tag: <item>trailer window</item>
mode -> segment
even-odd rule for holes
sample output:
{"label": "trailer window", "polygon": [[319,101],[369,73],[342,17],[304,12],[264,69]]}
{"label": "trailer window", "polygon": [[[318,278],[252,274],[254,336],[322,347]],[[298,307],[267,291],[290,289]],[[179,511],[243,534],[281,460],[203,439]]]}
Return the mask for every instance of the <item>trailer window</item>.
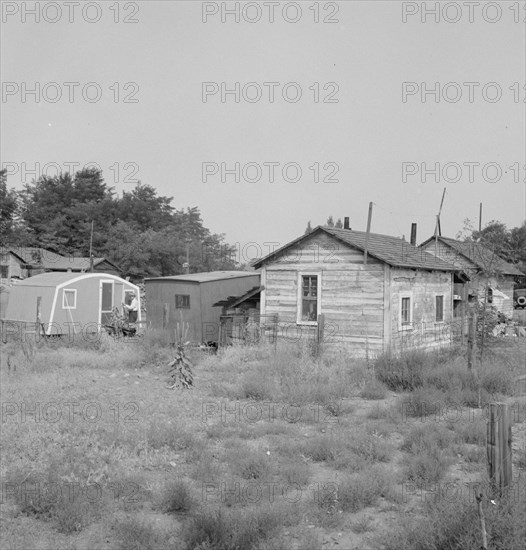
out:
{"label": "trailer window", "polygon": [[63,309],[76,309],[76,304],[77,290],[75,289],[64,289],[63,292],[63,303],[62,305]]}
{"label": "trailer window", "polygon": [[182,295],[176,294],[175,297],[175,306],[177,309],[186,308],[190,308],[190,296],[188,295]]}

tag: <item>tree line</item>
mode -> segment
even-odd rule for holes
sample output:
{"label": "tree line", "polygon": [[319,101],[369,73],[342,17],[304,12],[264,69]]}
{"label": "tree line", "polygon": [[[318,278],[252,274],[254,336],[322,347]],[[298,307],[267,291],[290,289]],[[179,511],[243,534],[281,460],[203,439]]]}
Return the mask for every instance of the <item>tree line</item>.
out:
{"label": "tree line", "polygon": [[130,191],[124,191],[120,197],[106,183],[100,170],[90,168],[71,174],[67,172],[54,176],[42,176],[19,190],[8,188],[7,170],[0,171],[0,231],[3,246],[30,247],[42,247],[61,254],[88,257],[91,247],[94,257],[104,257],[119,265],[124,275],[136,280],[146,277],[174,275],[185,272],[185,264],[188,252],[191,272],[235,269],[240,267],[235,260],[235,247],[226,243],[223,234],[215,234],[205,227],[198,208],[176,209],[172,204],[173,198],[159,195],[152,186],[140,182]]}

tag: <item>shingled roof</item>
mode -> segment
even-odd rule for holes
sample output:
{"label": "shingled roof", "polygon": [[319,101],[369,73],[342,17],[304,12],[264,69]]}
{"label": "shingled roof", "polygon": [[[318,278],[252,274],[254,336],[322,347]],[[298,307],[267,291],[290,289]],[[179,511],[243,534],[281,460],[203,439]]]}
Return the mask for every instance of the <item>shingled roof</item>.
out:
{"label": "shingled roof", "polygon": [[[473,263],[478,269],[490,269],[505,275],[523,276],[524,274],[517,268],[504,260],[489,248],[479,243],[471,241],[460,241],[452,238],[438,236],[437,240],[451,247],[457,253],[463,256]],[[436,238],[432,237],[424,241],[420,246],[422,247]]]}
{"label": "shingled roof", "polygon": [[[370,233],[368,240],[368,255],[386,263],[390,266],[415,269],[449,271],[460,271],[460,269],[414,246],[400,238],[381,234]],[[277,259],[282,252],[319,232],[324,232],[334,237],[341,242],[351,247],[364,251],[367,233],[358,231],[322,226],[318,226],[310,233],[291,242],[263,258],[259,259],[253,264],[255,268],[261,267],[264,263]]]}

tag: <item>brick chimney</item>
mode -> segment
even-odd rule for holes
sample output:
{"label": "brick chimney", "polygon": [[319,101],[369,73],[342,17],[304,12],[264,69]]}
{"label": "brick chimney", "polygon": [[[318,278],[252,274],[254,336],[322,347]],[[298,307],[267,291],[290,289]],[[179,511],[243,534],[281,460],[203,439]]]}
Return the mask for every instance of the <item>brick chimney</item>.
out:
{"label": "brick chimney", "polygon": [[416,223],[412,223],[411,226],[411,231],[410,244],[413,244],[411,245],[416,246],[417,232],[417,225]]}
{"label": "brick chimney", "polygon": [[350,219],[349,217],[348,217],[344,217],[344,226],[343,228],[348,230],[352,228],[349,227]]}

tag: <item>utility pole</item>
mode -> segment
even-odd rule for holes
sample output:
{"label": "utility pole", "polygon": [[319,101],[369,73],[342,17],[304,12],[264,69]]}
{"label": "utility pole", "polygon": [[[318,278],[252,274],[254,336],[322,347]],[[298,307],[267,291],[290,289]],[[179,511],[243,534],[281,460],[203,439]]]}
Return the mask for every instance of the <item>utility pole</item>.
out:
{"label": "utility pole", "polygon": [[93,236],[94,222],[92,219],[91,226],[90,240],[89,255],[89,272],[93,272],[93,257],[92,248]]}
{"label": "utility pole", "polygon": [[482,202],[480,203],[479,212],[479,234],[481,233],[482,227]]}
{"label": "utility pole", "polygon": [[189,239],[188,237],[186,240],[186,273],[189,274],[190,272],[189,253],[189,249],[191,241],[190,237]]}
{"label": "utility pole", "polygon": [[435,256],[439,255],[438,254],[438,236],[441,236],[441,232],[440,217],[444,201],[446,190],[446,188],[444,187],[438,214],[436,217],[435,234],[434,232],[435,242]]}

